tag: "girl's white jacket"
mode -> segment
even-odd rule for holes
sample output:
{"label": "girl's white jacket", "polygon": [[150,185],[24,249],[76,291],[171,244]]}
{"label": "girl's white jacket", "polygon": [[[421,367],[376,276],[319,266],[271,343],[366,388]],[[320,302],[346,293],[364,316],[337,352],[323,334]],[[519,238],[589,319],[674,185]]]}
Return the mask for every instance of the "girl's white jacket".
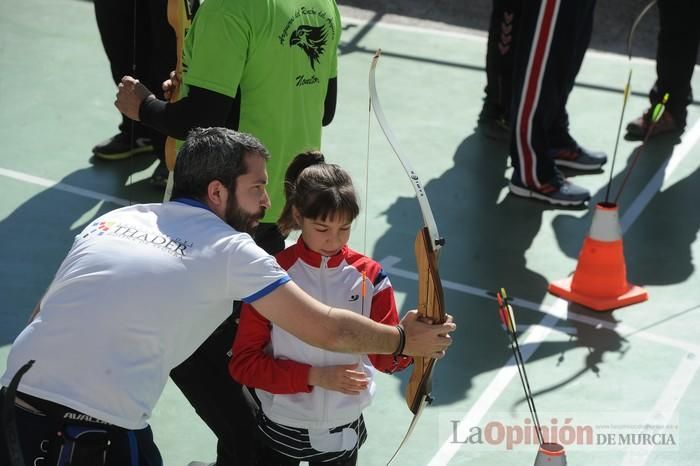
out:
{"label": "girl's white jacket", "polygon": [[[287,426],[310,429],[335,427],[355,421],[371,401],[375,390],[374,373],[376,369],[389,373],[406,368],[413,360],[409,357],[394,358],[390,355],[372,355],[336,353],[308,345],[263,317],[251,306],[244,305],[229,367],[232,376],[241,383],[255,388],[265,415],[274,422]],[[381,323],[396,325],[399,321],[391,283],[379,263],[346,247],[333,257],[322,256],[308,249],[301,238],[297,243],[278,254],[277,259],[296,284],[313,297],[330,306],[352,310]],[[349,395],[308,385],[308,373],[311,366],[326,366],[358,363],[358,370],[364,371],[371,380],[367,389],[358,395]]]}

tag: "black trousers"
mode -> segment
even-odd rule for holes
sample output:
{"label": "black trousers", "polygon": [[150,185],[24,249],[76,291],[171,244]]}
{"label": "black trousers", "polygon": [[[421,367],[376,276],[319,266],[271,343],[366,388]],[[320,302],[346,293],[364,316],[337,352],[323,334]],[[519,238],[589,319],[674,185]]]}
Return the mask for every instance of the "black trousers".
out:
{"label": "black trousers", "polygon": [[[105,51],[110,64],[113,81],[118,85],[124,75],[131,75],[138,79],[158,97],[163,98],[161,86],[175,67],[177,60],[175,33],[167,21],[167,0],[94,0],[96,21]],[[151,137],[157,154],[163,154],[165,136],[151,129],[134,122],[135,137]],[[122,114],[122,123],[118,126],[121,133],[131,135],[132,121]]]}
{"label": "black trousers", "polygon": [[[242,391],[242,387],[230,377],[228,370],[231,349],[237,328],[236,320],[240,311],[240,303],[235,303],[232,315],[183,363],[171,371],[171,378],[188,400],[197,413],[217,437],[217,466],[242,466],[258,464],[258,455],[263,445],[258,439],[254,404],[250,404]],[[256,243],[269,253],[274,254],[284,249],[284,238],[274,224],[264,223],[259,226],[255,236]]]}
{"label": "black trousers", "polygon": [[513,166],[524,184],[533,187],[551,180],[557,171],[550,153],[553,149],[575,148],[577,144],[569,133],[569,122],[566,105],[591,38],[595,0],[528,0],[522,4],[519,34],[516,40],[513,98],[511,107],[512,111],[511,156]]}
{"label": "black trousers", "polygon": [[[79,466],[162,466],[162,458],[154,442],[150,427],[138,430],[129,430],[98,422],[89,422],[76,411],[60,405],[19,393],[16,395],[40,412],[40,414],[14,404],[14,409],[19,440],[19,447],[26,465]],[[5,435],[0,435],[0,465],[10,465],[10,454]],[[4,389],[0,391],[0,406],[3,405],[5,394]],[[2,425],[2,433],[5,434],[6,425]]]}
{"label": "black trousers", "polygon": [[487,104],[490,108],[490,112],[509,121],[512,92],[513,69],[515,50],[522,4],[522,0],[493,0],[488,35],[486,63],[486,70],[487,82],[485,90]]}
{"label": "black trousers", "polygon": [[665,110],[671,113],[677,125],[685,128],[687,115],[687,106],[691,103],[693,98],[690,83],[697,58],[700,41],[700,27],[697,22],[700,17],[700,3],[696,0],[658,0],[659,20],[660,26],[658,41],[656,62],[657,80],[649,95],[650,103],[654,105],[662,100],[665,93],[670,94]]}
{"label": "black trousers", "polygon": [[[260,464],[262,466],[298,466],[301,461],[284,455],[272,449],[267,448],[261,455]],[[357,462],[357,452],[349,459],[340,461],[322,462],[309,461],[309,466],[355,466]]]}

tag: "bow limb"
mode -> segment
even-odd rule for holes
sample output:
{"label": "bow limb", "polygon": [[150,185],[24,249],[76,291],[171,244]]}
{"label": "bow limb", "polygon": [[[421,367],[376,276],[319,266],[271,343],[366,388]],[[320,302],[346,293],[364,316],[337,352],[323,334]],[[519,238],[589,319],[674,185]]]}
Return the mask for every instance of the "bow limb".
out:
{"label": "bow limb", "polygon": [[[431,207],[424,188],[417,173],[403,156],[398,141],[384,115],[377,92],[375,78],[376,66],[381,52],[379,49],[372,60],[369,76],[370,105],[385,136],[412,183],[420,208],[425,226],[418,232],[415,244],[415,251],[418,273],[418,311],[419,315],[435,324],[446,322],[443,291],[438,271],[438,252],[444,244],[444,238],[440,237]],[[406,392],[406,400],[410,410],[414,415],[408,430],[388,464],[392,462],[407,441],[426,405],[432,403],[432,374],[436,359],[415,357],[413,371],[409,380]]]}
{"label": "bow limb", "polygon": [[[168,22],[175,32],[177,60],[175,72],[177,77],[178,83],[182,83],[182,72],[183,66],[182,61],[185,35],[191,24],[194,13],[199,5],[199,0],[168,0],[167,5],[167,14]],[[171,173],[174,168],[176,155],[176,140],[169,136],[166,138],[165,153],[166,164]],[[180,99],[180,91],[179,87],[171,90],[170,102],[174,102]]]}
{"label": "bow limb", "polygon": [[[167,5],[167,14],[168,22],[174,31],[176,38],[176,49],[177,59],[175,72],[176,78],[176,86],[170,90],[170,102],[175,102],[180,99],[180,85],[182,84],[183,54],[185,36],[191,24],[193,16],[200,4],[200,0],[168,0]],[[168,178],[164,195],[164,201],[168,201],[171,196],[174,182],[173,173],[177,152],[177,143],[175,138],[167,136],[165,141],[164,152],[165,162],[169,172]]]}
{"label": "bow limb", "polygon": [[402,151],[397,139],[388,123],[381,106],[376,87],[375,76],[375,72],[378,61],[381,54],[381,49],[378,49],[373,58],[370,70],[369,77],[370,106],[374,111],[377,120],[393,151],[401,163],[412,184],[416,194],[425,225],[427,227],[431,242],[431,250],[437,252],[444,243],[444,238],[440,238],[437,228],[433,213],[423,186],[418,175],[411,165],[408,160],[401,155]]}

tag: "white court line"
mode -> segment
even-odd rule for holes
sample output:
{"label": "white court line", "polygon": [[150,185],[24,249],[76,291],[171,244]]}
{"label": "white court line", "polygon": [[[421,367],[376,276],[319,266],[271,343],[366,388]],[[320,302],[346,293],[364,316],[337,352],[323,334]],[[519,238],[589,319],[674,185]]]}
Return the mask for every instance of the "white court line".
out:
{"label": "white court line", "polygon": [[677,167],[696,144],[700,138],[700,121],[697,121],[689,131],[685,132],[681,138],[681,142],[674,148],[673,154],[660,168],[630,206],[622,217],[620,221],[623,231],[627,230],[639,216],[642,210],[646,207],[653,197],[667,182]]}
{"label": "white court line", "polygon": [[110,202],[119,205],[126,206],[132,204],[127,200],[94,191],[85,189],[39,177],[3,168],[0,168],[0,175],[20,181],[48,188],[55,189],[74,194],[80,196],[106,202]]}
{"label": "white court line", "polygon": [[[419,26],[372,21],[343,15],[342,20],[343,24],[350,24],[362,27],[368,25],[381,28],[419,34],[424,34],[466,40],[478,43],[486,46],[487,40],[487,33],[480,30],[463,27],[464,31],[444,30],[438,29],[429,25]],[[625,63],[629,62],[627,55],[604,51],[589,49],[585,55]],[[631,61],[635,64],[656,65],[656,60],[643,57],[633,56]],[[696,65],[696,70],[700,70],[700,66]]]}
{"label": "white court line", "polygon": [[[639,330],[626,324],[599,319],[595,317],[575,312],[571,312],[562,314],[559,308],[554,306],[560,306],[559,300],[555,300],[554,304],[550,306],[511,296],[511,302],[515,308],[533,310],[548,315],[557,319],[562,318],[566,320],[579,322],[597,328],[603,328],[614,331],[624,337],[632,335],[641,339],[682,350],[686,352],[700,354],[700,345]],[[409,271],[396,267],[401,259],[395,256],[388,256],[378,261],[386,272],[392,276],[400,277],[417,281],[418,277],[417,273]],[[441,281],[443,288],[495,301],[495,297],[486,290],[443,279]],[[565,327],[553,326],[552,330],[564,331]],[[523,334],[528,327],[524,325],[518,327],[523,329]],[[532,326],[544,324],[540,323]]]}
{"label": "white court line", "polygon": [[479,30],[467,28],[465,27],[463,31],[447,30],[443,30],[428,26],[417,26],[368,20],[343,15],[342,20],[342,24],[350,24],[362,27],[367,25],[380,28],[408,32],[412,33],[423,34],[461,39],[473,41],[485,45],[487,41],[486,33]]}

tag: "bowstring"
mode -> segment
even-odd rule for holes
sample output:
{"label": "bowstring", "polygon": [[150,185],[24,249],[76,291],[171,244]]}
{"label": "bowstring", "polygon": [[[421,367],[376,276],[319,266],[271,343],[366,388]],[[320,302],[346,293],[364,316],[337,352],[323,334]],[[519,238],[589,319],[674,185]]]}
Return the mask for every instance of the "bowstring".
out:
{"label": "bowstring", "polygon": [[612,185],[615,163],[618,151],[620,137],[629,95],[631,91],[631,82],[633,69],[632,58],[632,52],[633,38],[637,28],[642,19],[651,8],[658,0],[651,0],[642,10],[638,16],[634,20],[627,36],[627,51],[629,66],[629,70],[626,84],[624,89],[622,109],[619,120],[612,160],[611,161],[610,173],[609,180],[607,184],[605,199],[605,203],[609,202],[610,193]]}
{"label": "bowstring", "polygon": [[[129,123],[130,129],[130,150],[133,156],[129,157],[130,161],[129,174],[127,181],[127,198],[129,205],[133,204],[129,193],[133,180],[133,176],[135,169],[135,163],[133,153],[135,149],[136,139],[136,121],[131,118]],[[133,4],[132,15],[132,52],[131,75],[135,80],[137,68],[136,64],[137,42],[137,10],[138,0],[132,0]]]}

